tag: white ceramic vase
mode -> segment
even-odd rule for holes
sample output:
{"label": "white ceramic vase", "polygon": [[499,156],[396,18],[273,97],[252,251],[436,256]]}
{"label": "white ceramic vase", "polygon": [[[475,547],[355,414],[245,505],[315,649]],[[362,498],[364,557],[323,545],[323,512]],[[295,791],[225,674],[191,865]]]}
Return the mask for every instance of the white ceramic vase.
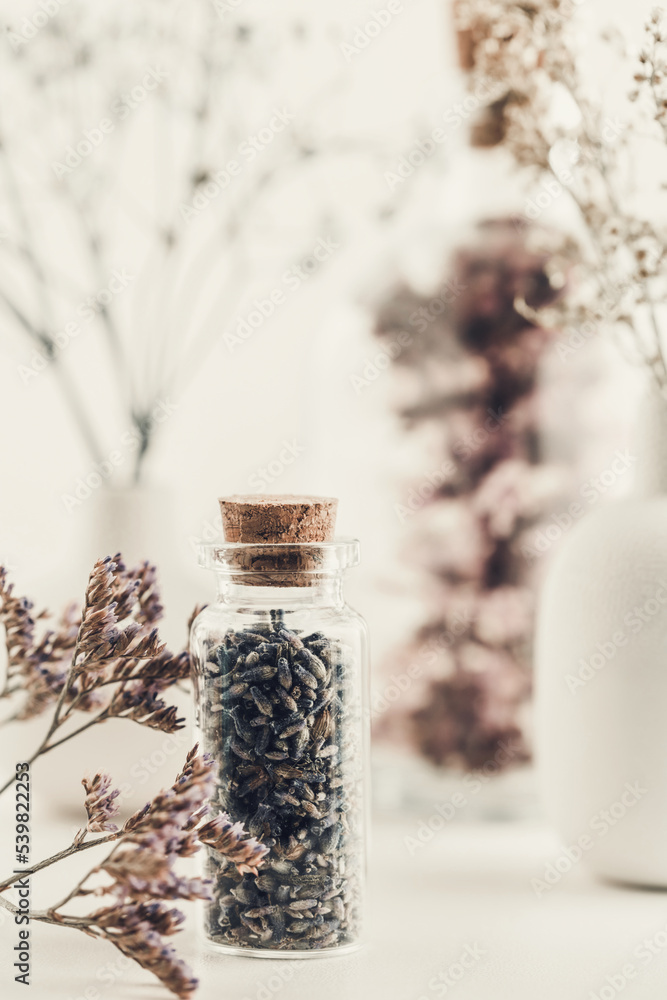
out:
{"label": "white ceramic vase", "polygon": [[618,502],[597,510],[572,529],[553,563],[543,591],[536,638],[536,748],[539,778],[547,813],[564,841],[599,877],[638,885],[667,888],[667,497],[657,496]]}

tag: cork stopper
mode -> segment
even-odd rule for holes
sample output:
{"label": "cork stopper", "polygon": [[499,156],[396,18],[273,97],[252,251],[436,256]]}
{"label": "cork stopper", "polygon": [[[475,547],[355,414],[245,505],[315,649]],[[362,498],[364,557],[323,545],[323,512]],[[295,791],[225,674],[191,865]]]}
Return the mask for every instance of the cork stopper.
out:
{"label": "cork stopper", "polygon": [[277,495],[270,496],[258,495],[234,495],[219,499],[224,533],[226,541],[244,543],[312,543],[332,541],[334,537],[337,506],[337,499],[311,496]]}
{"label": "cork stopper", "polygon": [[[322,564],[322,554],[317,551],[316,544],[334,541],[338,499],[325,497],[284,495],[233,495],[219,498],[225,540],[230,543],[241,543],[249,547],[235,554],[235,565],[243,575],[243,582],[251,585],[294,586],[307,586]],[[299,547],[311,544],[313,549]]]}

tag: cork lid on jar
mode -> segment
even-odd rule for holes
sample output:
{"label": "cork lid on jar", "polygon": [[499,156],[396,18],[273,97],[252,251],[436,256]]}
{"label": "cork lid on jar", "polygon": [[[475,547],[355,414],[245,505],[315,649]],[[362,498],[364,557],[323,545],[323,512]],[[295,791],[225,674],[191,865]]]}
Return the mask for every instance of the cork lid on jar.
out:
{"label": "cork lid on jar", "polygon": [[219,499],[225,541],[229,547],[226,553],[226,561],[233,575],[238,576],[241,582],[253,586],[306,587],[327,572],[327,567],[338,558],[333,547],[338,500],[330,497],[283,495],[232,495]]}
{"label": "cork lid on jar", "polygon": [[333,541],[338,501],[334,498],[311,496],[283,495],[234,495],[219,498],[225,541],[243,543],[317,543]]}

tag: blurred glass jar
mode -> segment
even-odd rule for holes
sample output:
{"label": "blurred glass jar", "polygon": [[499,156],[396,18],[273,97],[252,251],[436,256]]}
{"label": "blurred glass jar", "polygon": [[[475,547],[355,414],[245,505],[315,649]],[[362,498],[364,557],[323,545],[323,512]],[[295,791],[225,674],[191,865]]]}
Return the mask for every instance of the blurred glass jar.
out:
{"label": "blurred glass jar", "polygon": [[217,602],[205,608],[193,623],[192,646],[197,725],[201,749],[216,761],[217,785],[213,803],[271,849],[258,873],[241,874],[212,849],[207,855],[207,874],[213,881],[213,900],[206,905],[205,935],[209,943],[229,951],[273,957],[310,957],[355,949],[361,942],[365,876],[368,747],[366,697],[368,644],[365,622],[343,600],[343,574],[359,560],[358,542],[345,540],[327,543],[271,544],[226,543],[201,547],[200,563],[217,574]]}

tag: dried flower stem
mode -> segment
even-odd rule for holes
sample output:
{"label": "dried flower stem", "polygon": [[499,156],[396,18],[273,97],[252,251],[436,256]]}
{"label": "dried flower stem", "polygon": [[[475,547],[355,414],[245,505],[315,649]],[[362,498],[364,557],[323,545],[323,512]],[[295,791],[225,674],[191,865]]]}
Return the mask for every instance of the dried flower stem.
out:
{"label": "dried flower stem", "polygon": [[[47,911],[28,911],[28,916],[30,921],[36,921],[63,926],[76,927],[82,929],[87,929],[88,923],[84,918],[71,918],[65,917],[61,919],[54,917]],[[19,908],[4,897],[0,896],[0,906],[13,914],[19,913]]]}
{"label": "dried flower stem", "polygon": [[[61,718],[57,718],[57,712],[55,713],[50,727],[43,741],[31,756],[27,758],[27,763],[32,764],[40,757],[53,750],[96,725],[104,722],[111,718],[121,718],[125,716],[116,716],[111,714],[107,708],[76,729],[54,742],[50,742],[51,738],[55,733],[67,720],[71,714],[70,710]],[[11,776],[0,788],[0,795],[14,784],[15,776]],[[134,719],[130,721],[138,721]]]}
{"label": "dried flower stem", "polygon": [[[112,718],[124,718],[170,734],[182,728],[183,720],[177,717],[176,707],[166,705],[161,693],[189,675],[189,654],[171,655],[160,640],[155,625],[162,613],[155,568],[147,562],[129,571],[119,555],[99,560],[90,575],[82,616],[64,612],[58,631],[49,631],[38,639],[30,601],[15,596],[5,570],[0,567],[0,619],[5,627],[8,658],[8,680],[5,697],[13,690],[27,693],[27,700],[12,719],[31,718],[53,705],[52,717],[42,742],[28,759],[30,763],[83,732]],[[61,736],[61,730],[78,712],[93,713],[85,722]],[[0,789],[0,794],[13,785],[14,775]]]}
{"label": "dried flower stem", "polygon": [[[40,757],[76,736],[107,718],[106,710],[66,736],[53,743],[49,742],[57,730],[69,716],[69,711],[61,721],[60,714],[70,689],[74,676],[74,671],[70,670],[63,688],[57,702],[49,728],[42,742],[31,756],[27,759],[27,763],[32,764]],[[0,796],[13,785],[16,779],[14,773],[0,788]],[[75,651],[74,661],[77,655]]]}
{"label": "dried flower stem", "polygon": [[111,833],[92,840],[75,841],[67,848],[29,867],[23,868],[20,873],[15,873],[0,884],[0,892],[4,892],[18,881],[24,878],[29,877],[46,868],[58,862],[87,850],[118,839],[119,833]]}

